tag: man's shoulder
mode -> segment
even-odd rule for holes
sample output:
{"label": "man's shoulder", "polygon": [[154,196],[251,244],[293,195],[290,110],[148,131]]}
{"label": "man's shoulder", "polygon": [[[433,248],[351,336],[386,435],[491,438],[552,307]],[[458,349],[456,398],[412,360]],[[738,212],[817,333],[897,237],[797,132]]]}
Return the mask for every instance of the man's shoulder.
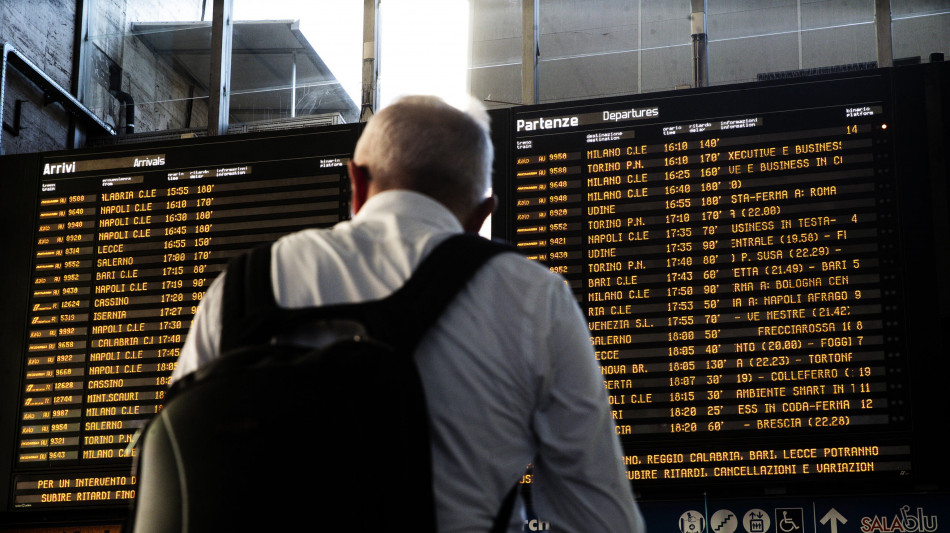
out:
{"label": "man's shoulder", "polygon": [[316,245],[332,237],[333,231],[332,227],[326,228],[308,228],[283,235],[274,241],[275,246],[297,247],[299,246]]}
{"label": "man's shoulder", "polygon": [[329,257],[336,257],[342,254],[346,255],[358,251],[362,246],[353,240],[347,231],[333,227],[326,228],[309,228],[284,235],[272,243],[271,248],[276,264],[281,268],[314,268],[317,262],[324,260]]}

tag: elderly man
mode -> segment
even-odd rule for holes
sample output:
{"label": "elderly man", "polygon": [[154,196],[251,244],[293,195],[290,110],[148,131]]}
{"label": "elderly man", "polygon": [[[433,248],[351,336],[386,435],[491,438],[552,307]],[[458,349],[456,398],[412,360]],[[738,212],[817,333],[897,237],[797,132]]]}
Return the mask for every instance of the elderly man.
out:
{"label": "elderly man", "polygon": [[[643,532],[642,521],[620,460],[621,452],[584,318],[562,278],[512,252],[493,257],[466,285],[420,342],[415,354],[429,409],[437,525],[440,531],[488,531],[504,498],[529,463],[534,463],[533,501],[541,517],[562,532]],[[493,155],[483,108],[466,114],[433,97],[406,97],[382,110],[366,126],[348,168],[351,177],[353,218],[328,229],[308,229],[281,238],[272,249],[272,284],[278,304],[290,308],[378,299],[400,287],[432,248],[454,233],[477,231],[496,204],[487,194]],[[173,378],[178,379],[219,355],[221,277],[208,290],[186,342]]]}

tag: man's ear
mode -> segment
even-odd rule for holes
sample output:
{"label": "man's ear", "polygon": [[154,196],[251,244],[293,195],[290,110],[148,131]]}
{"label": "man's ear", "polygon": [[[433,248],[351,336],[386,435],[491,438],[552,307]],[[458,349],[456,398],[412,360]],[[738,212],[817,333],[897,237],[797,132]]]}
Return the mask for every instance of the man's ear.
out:
{"label": "man's ear", "polygon": [[365,203],[368,197],[369,183],[369,176],[366,167],[356,165],[352,159],[348,161],[347,166],[351,184],[351,203],[353,215],[357,213]]}
{"label": "man's ear", "polygon": [[497,197],[493,195],[486,198],[476,206],[467,218],[463,223],[463,228],[466,232],[473,233],[478,233],[485,221],[492,213],[495,209],[497,204]]}

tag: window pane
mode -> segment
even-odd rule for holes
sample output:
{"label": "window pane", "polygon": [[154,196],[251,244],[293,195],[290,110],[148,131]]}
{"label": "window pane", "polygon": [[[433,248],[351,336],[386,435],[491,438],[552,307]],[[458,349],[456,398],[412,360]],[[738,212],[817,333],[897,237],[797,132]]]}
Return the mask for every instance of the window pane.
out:
{"label": "window pane", "polygon": [[192,67],[195,52],[210,48],[210,2],[208,12],[203,12],[202,3],[189,0],[112,0],[108,2],[96,0],[89,7],[89,40],[86,47],[87,58],[84,103],[105,122],[114,126],[119,134],[148,132],[172,129],[203,128],[207,125],[208,68],[198,69]]}
{"label": "window pane", "polygon": [[472,18],[470,88],[471,94],[489,107],[505,107],[522,104],[521,81],[521,3],[508,0],[472,0]]}
{"label": "window pane", "polygon": [[894,58],[920,57],[923,62],[929,62],[931,53],[943,53],[946,59],[950,59],[950,32],[950,4],[945,0],[891,0],[893,54]]}
{"label": "window pane", "polygon": [[590,3],[579,0],[561,0],[541,3],[540,24],[540,81],[542,102],[607,96],[670,89],[691,81],[691,46],[688,2],[608,0],[592,9]]}
{"label": "window pane", "polygon": [[[362,59],[362,2],[271,0],[267,2],[234,0],[229,132],[245,131],[248,123],[264,121],[308,120],[317,123],[357,121]],[[171,130],[205,130],[208,125],[209,89],[211,85],[211,41],[212,1],[176,0],[94,0],[90,10],[89,75],[86,81],[85,104],[108,123],[115,125],[120,134],[133,132],[126,123],[133,122],[135,134]],[[134,114],[125,112],[130,105]]]}
{"label": "window pane", "polygon": [[641,82],[642,92],[668,90],[692,83],[692,54],[690,18],[690,6],[688,0],[673,2],[658,0],[641,0],[642,11],[642,53]]}
{"label": "window pane", "polygon": [[640,10],[636,2],[610,2],[593,10],[582,1],[540,3],[540,100],[546,102],[618,94],[634,93],[638,91],[640,48]]}
{"label": "window pane", "polygon": [[234,0],[234,32],[232,40],[230,118],[232,124],[266,121],[280,121],[293,118],[318,124],[358,121],[361,83],[363,2],[330,0]]}
{"label": "window pane", "polygon": [[875,62],[877,58],[877,48],[874,0],[864,0],[845,2],[838,0],[801,1],[801,18],[802,64],[800,68],[812,68]]}
{"label": "window pane", "polygon": [[[688,1],[672,2],[657,0],[606,0],[593,4],[584,0],[546,0],[539,3],[539,91],[541,103],[670,89],[690,83],[692,58]],[[499,105],[521,103],[521,3],[508,0],[476,0],[474,12],[472,87],[477,97]]]}
{"label": "window pane", "polygon": [[752,4],[739,0],[711,0],[707,5],[707,19],[709,70],[709,84],[735,83],[756,80],[759,74],[814,68],[839,66],[873,62],[877,54],[873,0],[856,0],[845,2],[838,0],[776,0]]}
{"label": "window pane", "polygon": [[742,0],[710,0],[707,4],[708,79],[709,85],[753,81],[759,73],[800,69],[798,48],[799,34],[798,10],[796,0],[787,0],[750,3]]}

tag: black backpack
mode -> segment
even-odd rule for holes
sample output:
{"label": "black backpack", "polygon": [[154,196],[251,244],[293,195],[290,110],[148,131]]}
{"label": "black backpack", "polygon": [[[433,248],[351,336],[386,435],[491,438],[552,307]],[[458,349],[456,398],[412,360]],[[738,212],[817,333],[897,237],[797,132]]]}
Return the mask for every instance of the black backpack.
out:
{"label": "black backpack", "polygon": [[[453,298],[487,259],[511,247],[466,234],[447,239],[426,257],[405,285],[387,298],[370,302],[299,309],[278,308],[273,295],[270,271],[270,246],[257,248],[229,262],[222,302],[222,357],[173,385],[162,411],[150,422],[140,446],[138,492],[132,517],[135,532],[284,530],[329,531],[363,530],[384,531],[436,531],[428,423],[423,389],[412,357],[417,343]],[[349,331],[348,337],[320,350],[284,343],[275,334],[324,327]],[[493,531],[505,530],[514,500],[514,488],[500,505]]]}

